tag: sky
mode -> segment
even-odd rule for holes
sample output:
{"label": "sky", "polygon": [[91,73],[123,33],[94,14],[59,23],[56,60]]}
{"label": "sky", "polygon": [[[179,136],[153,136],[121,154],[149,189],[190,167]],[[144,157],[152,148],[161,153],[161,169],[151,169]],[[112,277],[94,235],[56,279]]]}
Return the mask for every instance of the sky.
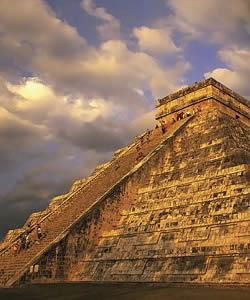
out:
{"label": "sky", "polygon": [[147,129],[154,127],[155,101],[185,86],[208,77],[212,77],[244,96],[250,99],[250,0],[76,0],[0,0],[0,238],[10,229],[21,227],[31,213],[45,208],[54,196],[67,193],[74,180],[88,176],[97,165],[111,159],[114,151],[131,143],[134,137]]}

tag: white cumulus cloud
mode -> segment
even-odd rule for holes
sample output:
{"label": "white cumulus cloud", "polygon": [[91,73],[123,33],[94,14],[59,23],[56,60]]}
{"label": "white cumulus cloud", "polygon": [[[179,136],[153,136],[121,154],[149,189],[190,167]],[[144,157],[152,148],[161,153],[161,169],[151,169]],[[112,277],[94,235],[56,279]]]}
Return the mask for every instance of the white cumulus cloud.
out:
{"label": "white cumulus cloud", "polygon": [[250,88],[249,84],[250,72],[250,48],[242,48],[234,47],[232,48],[221,49],[219,52],[219,56],[222,61],[226,64],[227,68],[217,68],[209,72],[205,73],[205,77],[213,77],[233,89],[234,89],[244,96],[250,98]]}
{"label": "white cumulus cloud", "polygon": [[172,39],[170,31],[165,28],[166,29],[151,28],[144,26],[143,27],[135,28],[133,32],[136,37],[138,41],[139,46],[142,51],[148,51],[149,53],[158,54],[162,54],[166,55],[176,53],[180,51],[180,49],[175,45],[173,40]]}
{"label": "white cumulus cloud", "polygon": [[82,0],[81,5],[84,10],[91,16],[93,16],[99,19],[104,21],[104,23],[100,25],[97,25],[97,29],[100,35],[105,39],[111,39],[118,38],[120,35],[120,21],[116,18],[107,12],[105,8],[101,7],[96,7],[96,6],[92,0]]}

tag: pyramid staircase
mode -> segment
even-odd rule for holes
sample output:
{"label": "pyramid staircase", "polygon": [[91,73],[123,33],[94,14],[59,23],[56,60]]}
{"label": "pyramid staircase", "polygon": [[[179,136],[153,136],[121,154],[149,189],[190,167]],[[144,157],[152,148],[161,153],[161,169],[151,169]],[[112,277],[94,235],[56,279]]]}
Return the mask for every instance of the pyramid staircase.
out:
{"label": "pyramid staircase", "polygon": [[[0,252],[0,287],[10,287],[18,283],[23,274],[28,271],[30,267],[36,263],[42,256],[65,237],[66,237],[72,227],[82,218],[95,206],[99,204],[113,189],[129,176],[135,172],[157,152],[165,144],[167,140],[175,135],[193,116],[174,123],[168,127],[164,135],[162,134],[160,129],[151,130],[150,139],[148,142],[144,136],[144,142],[142,146],[143,157],[138,161],[138,153],[136,146],[141,143],[140,139],[114,157],[112,161],[100,172],[94,177],[64,200],[51,212],[41,220],[39,222],[42,228],[43,232],[46,232],[46,236],[41,240],[40,244],[34,242],[27,250],[22,250],[19,254],[15,254],[13,248],[15,241],[21,236],[18,236]],[[35,230],[30,234],[31,240],[35,241]],[[36,229],[34,225],[31,229]]]}

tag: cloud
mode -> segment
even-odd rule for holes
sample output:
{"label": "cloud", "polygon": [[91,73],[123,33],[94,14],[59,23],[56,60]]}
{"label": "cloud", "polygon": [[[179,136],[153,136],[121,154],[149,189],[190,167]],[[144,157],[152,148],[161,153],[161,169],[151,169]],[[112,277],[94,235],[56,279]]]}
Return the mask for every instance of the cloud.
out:
{"label": "cloud", "polygon": [[[0,130],[1,144],[4,145],[4,140],[8,139],[8,142],[12,141],[15,143],[11,145],[12,148],[15,144],[17,146],[19,143],[19,139],[23,139],[26,141],[36,135],[42,135],[46,134],[46,130],[43,126],[39,126],[27,120],[24,120],[16,116],[9,112],[5,109],[0,107]],[[9,144],[8,147],[10,146]]]}
{"label": "cloud", "polygon": [[[25,171],[23,175],[13,186],[10,192],[3,196],[0,204],[6,208],[0,212],[0,225],[1,229],[0,234],[7,231],[7,230],[22,226],[29,215],[35,211],[40,211],[45,209],[51,199],[56,195],[66,193],[72,183],[72,173],[70,170],[68,176],[66,173],[63,179],[58,179],[58,170],[49,176],[47,175],[49,170],[44,169],[42,167],[35,169],[32,168]],[[64,173],[66,168],[61,168]],[[58,165],[58,169],[60,169]]]}
{"label": "cloud", "polygon": [[84,10],[91,16],[93,16],[105,22],[101,25],[97,25],[97,29],[102,38],[107,39],[116,39],[120,37],[120,21],[116,18],[110,14],[102,7],[96,7],[96,6],[92,0],[82,0],[81,5]]}
{"label": "cloud", "polygon": [[[28,78],[17,84],[9,83],[4,80],[0,81],[4,95],[12,104],[10,108],[7,101],[0,96],[0,102],[2,106],[0,110],[0,133],[1,149],[0,153],[1,163],[0,177],[1,187],[1,205],[6,203],[6,207],[13,209],[26,216],[31,210],[32,206],[38,209],[45,206],[49,199],[56,193],[63,193],[76,178],[86,176],[99,163],[109,160],[113,151],[129,143],[132,138],[144,128],[131,126],[126,119],[116,120],[117,108],[110,102],[96,98],[69,98],[56,93],[51,86],[37,78]],[[12,212],[13,219],[16,213]],[[13,208],[14,202],[16,206]]]}
{"label": "cloud", "polygon": [[[170,31],[173,37],[178,37],[180,48],[184,50],[191,42],[198,41],[205,42],[208,47],[215,45],[221,47],[218,51],[218,57],[222,63],[222,66],[205,73],[204,77],[213,77],[219,81],[234,89],[243,95],[249,97],[250,92],[248,80],[250,73],[250,58],[249,54],[250,44],[249,34],[250,22],[250,2],[247,0],[241,0],[237,1],[237,5],[232,1],[222,0],[220,1],[212,0],[208,2],[204,0],[195,0],[191,3],[184,0],[166,0],[166,5],[172,10],[172,14],[158,20],[154,26],[163,30],[166,29]],[[223,17],[220,16],[223,11]]]}
{"label": "cloud", "polygon": [[162,54],[166,55],[176,53],[178,53],[180,50],[174,43],[171,37],[171,33],[167,28],[163,29],[151,28],[144,26],[142,27],[136,28],[132,31],[138,40],[138,43],[141,50],[144,51],[155,54]]}
{"label": "cloud", "polygon": [[129,128],[132,132],[133,135],[138,134],[146,130],[144,128],[153,129],[155,125],[155,111],[153,110],[154,111],[150,111],[142,115],[131,123],[129,126]]}
{"label": "cloud", "polygon": [[[153,55],[163,46],[159,44],[134,49],[128,41],[121,40],[119,21],[103,8],[96,7],[91,1],[82,1],[83,9],[103,23],[97,27],[104,40],[96,47],[89,45],[84,37],[65,21],[60,20],[53,10],[42,0],[11,1],[3,0],[0,3],[0,47],[1,51],[0,64],[0,140],[1,144],[0,155],[0,185],[1,189],[0,202],[6,209],[0,211],[0,221],[8,212],[11,222],[17,226],[22,224],[24,219],[32,210],[44,208],[53,195],[64,193],[76,178],[88,175],[97,164],[110,159],[113,151],[131,142],[133,138],[147,128],[153,128],[154,114],[151,110],[153,99],[146,98],[148,90],[154,97],[162,97],[178,88],[183,82],[183,78],[190,65],[183,57],[179,56],[169,65]],[[172,46],[173,54],[175,45],[171,45],[171,33],[155,28],[156,32],[169,37],[168,51]],[[110,30],[112,39],[107,41],[106,30]],[[0,225],[1,230],[11,225]]]}
{"label": "cloud", "polygon": [[[98,124],[101,123],[100,130],[104,128],[104,123],[109,121],[119,110],[113,103],[101,98],[85,98],[84,96],[76,98],[57,94],[53,88],[37,78],[29,78],[18,84],[12,84],[8,83],[8,89],[15,95],[16,99],[15,106],[13,104],[12,108],[13,114],[19,115],[20,121],[27,125],[27,129],[39,127],[37,128],[45,128],[47,133],[47,138],[67,136],[77,135],[79,138],[84,136],[84,134],[89,135],[86,128],[90,126],[90,130],[98,129]],[[81,145],[87,144],[88,139],[85,138]],[[19,123],[18,126],[13,125],[13,128],[22,128]],[[9,130],[10,126],[4,119],[4,122]],[[22,121],[21,118],[30,120],[32,121]],[[93,126],[96,122],[97,126]],[[80,134],[73,134],[77,132]]]}
{"label": "cloud", "polygon": [[[13,135],[18,136],[23,142],[17,139],[18,143],[23,144],[27,146],[27,141],[24,139],[25,133],[30,140],[37,138],[42,139],[48,143],[55,141],[60,144],[63,140],[66,144],[79,148],[83,151],[108,152],[125,145],[129,139],[136,131],[131,132],[128,125],[129,117],[118,120],[116,115],[123,114],[123,108],[110,102],[100,98],[76,98],[59,95],[48,85],[37,78],[28,78],[21,83],[16,85],[8,83],[8,88],[15,97],[16,101],[12,108],[12,114],[3,109],[2,110],[12,116],[12,123],[6,121],[6,118],[2,118],[4,124],[6,124],[6,132],[5,136],[9,139],[11,135],[9,130],[13,129]],[[3,132],[3,125],[0,132]]]}
{"label": "cloud", "polygon": [[[149,86],[152,88],[153,94],[157,97],[164,96],[175,88],[178,84],[180,77],[171,77],[176,66],[180,72],[181,64],[183,68],[181,74],[181,78],[186,71],[189,65],[185,60],[180,58],[175,66],[162,66],[160,62],[152,56],[141,51],[131,51],[127,46],[125,42],[120,40],[111,40],[102,44],[89,55],[87,60],[80,60],[76,65],[73,61],[69,66],[55,60],[50,62],[41,61],[41,68],[47,68],[42,72],[47,74],[48,81],[55,82],[61,90],[70,93],[77,92],[85,94],[91,97],[104,97],[110,101],[117,102],[125,109],[131,104],[137,112],[145,109],[144,99],[135,92],[135,88],[142,90]],[[159,85],[152,83],[156,81],[160,82],[165,81],[164,85],[159,89]]]}
{"label": "cloud", "polygon": [[[205,38],[209,36],[208,42],[215,41],[213,42],[222,43],[226,42],[230,43],[234,42],[244,44],[247,42],[247,30],[249,34],[250,18],[250,5],[248,0],[238,0],[236,5],[234,1],[220,0],[222,1],[213,0],[209,1],[201,0],[195,0],[191,2],[184,0],[167,0],[166,2],[169,7],[173,10],[174,14],[170,19],[178,27],[175,29],[185,32],[185,27],[181,25],[186,24],[187,29],[186,33],[194,37],[198,37],[201,35]],[[223,17],[221,16],[223,11]]]}
{"label": "cloud", "polygon": [[205,78],[207,78],[212,77],[230,87],[235,86],[239,86],[239,85],[241,81],[240,76],[234,71],[230,70],[226,68],[218,68],[204,74]]}
{"label": "cloud", "polygon": [[28,0],[24,2],[13,0],[11,7],[8,0],[2,0],[0,3],[0,30],[1,34],[0,39],[1,56],[0,65],[4,67],[8,66],[6,74],[5,72],[6,77],[10,71],[8,68],[12,67],[11,75],[13,80],[14,71],[18,77],[22,71],[30,70],[37,73],[41,71],[39,67],[39,62],[46,60],[52,61],[54,60],[63,62],[68,60],[73,61],[77,61],[84,51],[88,52],[88,48],[84,38],[80,36],[75,28],[57,18],[55,14],[46,3],[40,0]]}
{"label": "cloud", "polygon": [[231,88],[237,91],[241,94],[249,98],[250,98],[250,89],[249,85],[250,69],[250,48],[239,48],[235,47],[233,48],[229,48],[221,49],[218,54],[221,60],[225,63],[228,68],[217,68],[209,72],[205,73],[204,77],[213,77]]}
{"label": "cloud", "polygon": [[[16,71],[17,78],[23,70],[28,71],[47,82],[55,89],[62,94],[71,94],[95,98],[104,98],[110,101],[117,102],[125,108],[128,104],[133,106],[135,111],[142,112],[146,109],[144,99],[134,89],[142,90],[146,87],[151,86],[155,97],[161,97],[173,90],[179,83],[176,77],[171,79],[169,75],[173,73],[174,66],[161,65],[160,61],[152,56],[141,51],[136,52],[129,49],[123,40],[110,40],[101,44],[98,48],[91,47],[83,37],[79,35],[76,29],[57,18],[54,12],[42,1],[27,0],[24,5],[19,1],[14,0],[13,10],[8,9],[8,1],[2,1],[0,5],[0,25],[1,31],[0,46],[5,43],[5,49],[2,55],[13,62],[13,72]],[[92,1],[85,1],[81,3],[89,13],[106,22],[113,22],[113,17],[104,10],[95,6]],[[183,69],[182,75],[186,72],[188,63],[182,58],[177,63],[178,71],[182,63]],[[5,78],[13,81],[13,75],[6,69]],[[163,76],[169,83],[163,85]],[[22,54],[23,59],[19,59],[17,53]],[[28,17],[31,11],[33,12],[30,19]],[[35,26],[30,26],[31,22]]]}
{"label": "cloud", "polygon": [[38,78],[29,78],[24,80],[18,84],[12,84],[8,83],[8,90],[15,94],[16,98],[15,110],[23,117],[34,120],[34,122],[43,123],[47,125],[51,120],[55,120],[55,118],[60,118],[65,117],[65,119],[79,121],[83,123],[85,122],[89,122],[101,115],[107,118],[112,112],[115,113],[115,108],[113,104],[107,102],[103,99],[99,98],[94,98],[76,97],[58,94],[51,86],[45,83]]}
{"label": "cloud", "polygon": [[[94,76],[101,76],[106,73],[107,77],[106,78],[112,79],[113,87],[116,91],[121,93],[125,90],[132,94],[134,88],[138,88],[142,90],[147,86],[150,86],[155,96],[159,96],[169,92],[173,88],[171,84],[175,85],[179,78],[174,77],[171,80],[170,75],[176,66],[165,70],[155,58],[143,52],[131,52],[123,41],[110,41],[103,44],[98,58],[93,61],[89,60],[87,64],[88,71]],[[184,61],[180,62],[183,68],[182,71],[185,72],[188,64]],[[165,81],[164,88],[160,85],[162,81]],[[105,87],[106,85],[106,80],[104,79]],[[133,97],[138,96],[136,93]],[[155,84],[157,80],[159,84]],[[102,94],[105,94],[104,89]]]}
{"label": "cloud", "polygon": [[[8,38],[14,45],[14,41],[21,47],[30,47],[33,51],[33,55],[43,53],[44,49],[52,56],[65,58],[69,56],[78,55],[83,50],[86,45],[84,38],[80,36],[75,28],[57,18],[55,14],[46,3],[40,0],[27,0],[21,3],[17,0],[13,0],[12,3],[11,10],[7,0],[2,0],[0,5],[1,17],[1,29],[3,33],[9,33],[3,37]],[[36,53],[37,50],[41,53]]]}

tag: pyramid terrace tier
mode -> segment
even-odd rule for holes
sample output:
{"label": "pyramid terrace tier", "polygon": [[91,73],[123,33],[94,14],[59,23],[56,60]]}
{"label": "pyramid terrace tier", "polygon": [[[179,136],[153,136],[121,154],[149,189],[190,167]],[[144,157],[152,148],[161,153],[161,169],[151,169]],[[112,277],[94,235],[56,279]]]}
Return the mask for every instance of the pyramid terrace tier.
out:
{"label": "pyramid terrace tier", "polygon": [[250,101],[243,97],[211,78],[210,78],[183,89],[162,99],[157,100],[156,109],[157,107],[156,116],[156,120],[159,126],[162,120],[169,124],[175,121],[182,112],[185,115],[193,114],[198,111],[203,110],[209,111],[218,110],[222,111],[235,118],[241,118],[243,122],[249,125],[250,123]]}

